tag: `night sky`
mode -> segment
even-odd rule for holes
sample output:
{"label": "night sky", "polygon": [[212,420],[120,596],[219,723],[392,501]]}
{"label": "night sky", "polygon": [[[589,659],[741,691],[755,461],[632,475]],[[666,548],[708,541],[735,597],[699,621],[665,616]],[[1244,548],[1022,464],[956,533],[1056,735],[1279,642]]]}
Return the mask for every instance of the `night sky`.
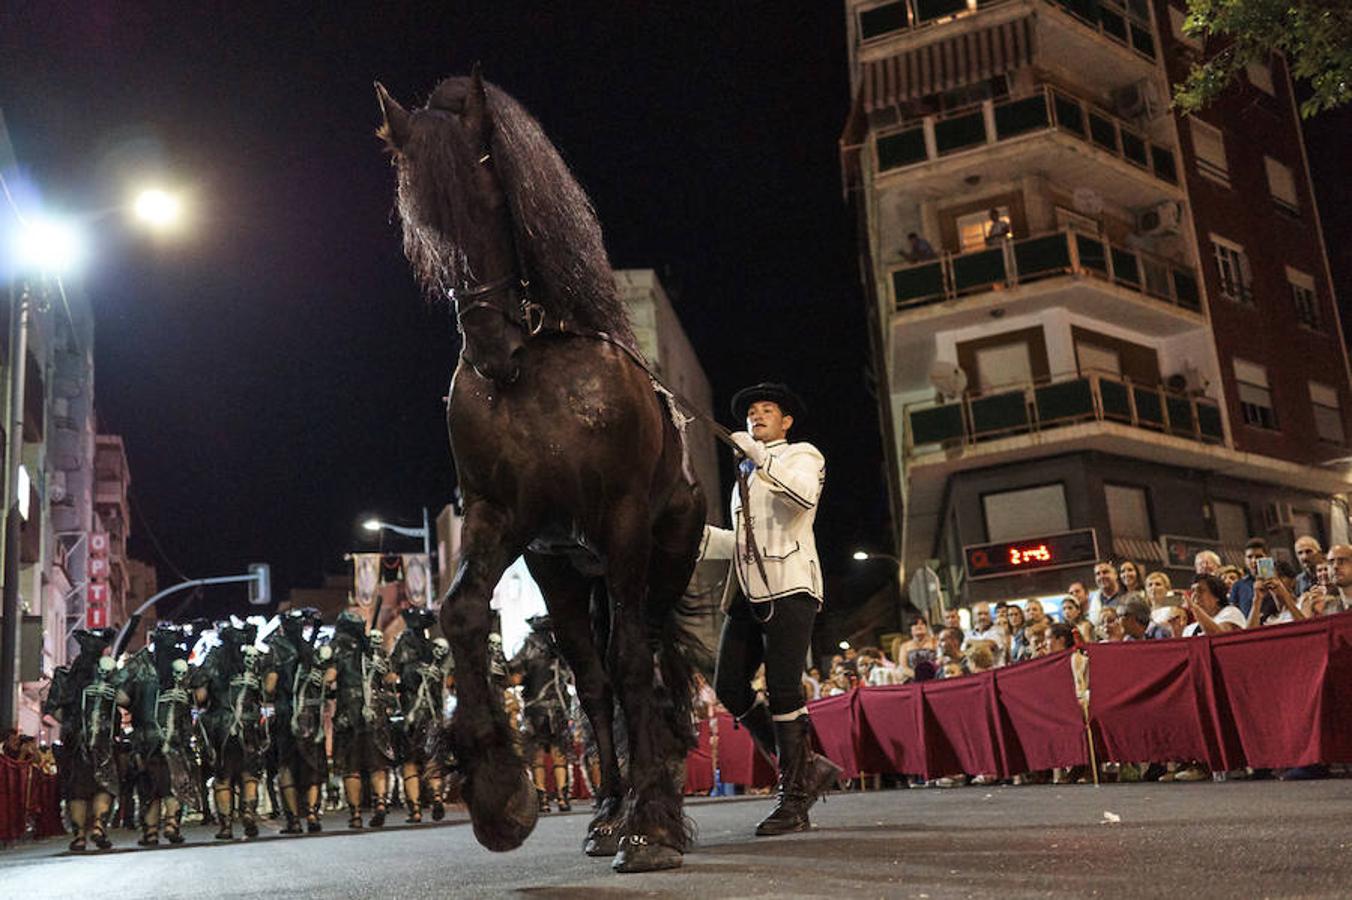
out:
{"label": "night sky", "polygon": [[[615,267],[657,268],[713,384],[720,416],[735,389],[758,380],[787,380],[812,409],[795,435],[818,443],[828,459],[828,483],[817,525],[824,568],[848,577],[837,601],[851,603],[891,574],[848,561],[854,546],[885,547],[888,531],[875,407],[866,387],[866,344],[852,211],[843,201],[836,147],[849,102],[843,4],[837,0],[686,2],[463,2],[364,6],[302,14],[272,4],[53,2],[9,1],[0,12],[0,100],[18,157],[51,206],[86,212],[118,203],[137,172],[164,173],[195,196],[195,231],[184,241],[150,241],[109,218],[97,222],[95,258],[84,280],[96,314],[96,402],[103,431],[124,435],[132,473],[133,553],[159,566],[161,582],[238,571],[251,560],[271,562],[278,588],[316,584],[351,549],[372,546],[356,525],[369,512],[408,523],[449,501],[454,484],[441,405],[458,352],[451,318],[424,303],[408,271],[392,212],[393,173],[373,133],[379,118],[371,83],[379,78],[404,105],[420,104],[441,76],[466,73],[473,62],[535,114],[592,195]],[[1346,115],[1319,122],[1310,138],[1327,233],[1342,272],[1350,271],[1346,179],[1338,160],[1352,157]]]}

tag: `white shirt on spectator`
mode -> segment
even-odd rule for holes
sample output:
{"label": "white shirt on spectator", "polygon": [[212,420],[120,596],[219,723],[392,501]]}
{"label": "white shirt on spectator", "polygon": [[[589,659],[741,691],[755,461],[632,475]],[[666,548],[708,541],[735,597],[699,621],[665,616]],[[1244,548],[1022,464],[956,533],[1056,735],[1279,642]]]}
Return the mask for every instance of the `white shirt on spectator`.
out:
{"label": "white shirt on spectator", "polygon": [[[1241,629],[1245,628],[1248,621],[1236,605],[1227,605],[1212,617],[1216,624],[1232,624]],[[1202,631],[1200,622],[1195,622],[1185,627],[1184,636],[1190,637],[1206,633]]]}

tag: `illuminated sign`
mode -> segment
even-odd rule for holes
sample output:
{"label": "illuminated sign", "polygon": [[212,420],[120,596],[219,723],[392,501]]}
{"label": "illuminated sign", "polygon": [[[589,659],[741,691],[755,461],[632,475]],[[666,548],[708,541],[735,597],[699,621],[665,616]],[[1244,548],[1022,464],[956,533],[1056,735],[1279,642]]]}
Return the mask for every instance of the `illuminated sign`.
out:
{"label": "illuminated sign", "polygon": [[968,546],[964,548],[964,557],[968,579],[972,580],[1016,574],[1023,572],[1054,569],[1094,563],[1099,557],[1094,529],[1082,529],[1055,535],[1039,536],[1017,541]]}

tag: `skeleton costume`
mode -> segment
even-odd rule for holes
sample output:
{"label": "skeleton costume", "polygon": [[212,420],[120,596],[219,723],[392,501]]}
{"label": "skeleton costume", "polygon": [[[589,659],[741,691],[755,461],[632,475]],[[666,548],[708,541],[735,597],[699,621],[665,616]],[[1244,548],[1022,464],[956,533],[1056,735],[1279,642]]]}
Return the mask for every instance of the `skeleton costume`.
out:
{"label": "skeleton costume", "polygon": [[91,631],[77,630],[73,635],[81,651],[69,665],[56,669],[43,710],[61,723],[59,770],[74,837],[70,844],[71,851],[83,851],[89,838],[102,850],[112,846],[107,834],[107,816],[119,787],[114,752],[114,737],[120,723],[118,676],[113,659],[105,653],[115,636],[113,629],[105,628]]}
{"label": "skeleton costume", "polygon": [[569,774],[573,752],[573,739],[568,716],[570,705],[568,686],[572,676],[558,649],[552,631],[552,624],[548,616],[536,616],[527,620],[532,630],[511,662],[512,669],[522,674],[523,714],[523,736],[531,754],[535,782],[542,812],[548,812],[551,797],[545,790],[545,755],[548,751],[552,757],[558,810],[571,810]]}
{"label": "skeleton costume", "polygon": [[394,733],[409,814],[407,822],[421,822],[422,788],[426,787],[430,794],[432,818],[439,822],[444,816],[444,806],[441,799],[442,773],[437,754],[437,744],[443,721],[446,682],[449,674],[449,645],[444,639],[428,640],[427,631],[436,621],[436,614],[424,608],[414,607],[402,611],[406,628],[399,636],[391,656],[391,665],[398,679],[402,718]]}
{"label": "skeleton costume", "polygon": [[219,629],[220,645],[214,647],[192,679],[197,701],[205,707],[201,718],[207,738],[214,777],[213,791],[220,825],[216,835],[219,840],[232,840],[233,816],[238,814],[247,838],[258,835],[257,809],[259,780],[263,772],[268,736],[262,714],[268,659],[254,646],[257,630],[253,625],[238,627],[226,624]]}
{"label": "skeleton costume", "polygon": [[[327,778],[327,764],[322,716],[325,696],[324,672],[332,655],[330,647],[315,647],[313,641],[318,634],[321,620],[317,609],[290,610],[282,616],[280,629],[271,636],[268,643],[275,678],[269,681],[274,704],[274,714],[270,720],[270,750],[278,776],[286,822],[282,834],[298,834],[302,831],[300,820],[304,817],[307,830],[312,833],[323,830],[319,818],[320,788]],[[311,640],[305,638],[304,629],[311,627]]]}
{"label": "skeleton costume", "polygon": [[390,670],[389,660],[380,644],[379,632],[364,633],[364,621],[353,611],[345,611],[338,618],[332,643],[333,657],[325,678],[335,683],[337,700],[334,721],[334,766],[342,776],[349,809],[349,828],[362,828],[360,811],[363,775],[369,776],[374,809],[369,822],[371,827],[382,827],[386,817],[387,773],[394,760],[389,719],[392,711],[397,711],[397,694],[393,688],[394,675]]}
{"label": "skeleton costume", "polygon": [[139,773],[143,834],[138,843],[143,846],[158,846],[161,824],[167,841],[176,845],[183,842],[180,827],[182,808],[185,804],[198,809],[204,805],[198,791],[199,775],[191,742],[193,733],[192,698],[188,688],[189,670],[187,659],[189,651],[182,632],[172,624],[162,623],[152,634],[150,644],[131,657],[124,674],[124,692],[128,696],[133,728],[132,747],[135,767]]}

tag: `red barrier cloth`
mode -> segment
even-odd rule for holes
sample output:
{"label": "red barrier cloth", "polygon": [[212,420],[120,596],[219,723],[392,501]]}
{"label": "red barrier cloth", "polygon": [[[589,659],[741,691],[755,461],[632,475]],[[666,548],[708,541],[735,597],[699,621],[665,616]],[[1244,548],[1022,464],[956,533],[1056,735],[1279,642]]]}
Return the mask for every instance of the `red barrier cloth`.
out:
{"label": "red barrier cloth", "polygon": [[921,772],[927,779],[957,774],[998,774],[1002,766],[998,746],[999,725],[994,693],[994,672],[985,672],[965,677],[928,681],[920,683],[924,720],[924,767]]}
{"label": "red barrier cloth", "polygon": [[25,779],[30,766],[0,755],[0,842],[7,843],[16,841],[24,835],[26,824],[26,798],[24,788]]}
{"label": "red barrier cloth", "polygon": [[1090,712],[1101,761],[1131,762],[1211,759],[1213,739],[1200,710],[1207,689],[1193,665],[1193,650],[1203,649],[1206,639],[1188,639],[1102,643],[1088,645],[1089,662]]}
{"label": "red barrier cloth", "polygon": [[62,820],[59,782],[56,775],[37,774],[35,777],[36,787],[33,795],[36,815],[36,837],[43,838],[64,835],[66,830]]}
{"label": "red barrier cloth", "polygon": [[1088,763],[1088,744],[1082,709],[1076,696],[1069,651],[1056,655],[1032,660],[995,670],[994,676],[1001,717],[998,738],[1001,748],[1003,767],[996,772],[1003,777],[1029,772]]}
{"label": "red barrier cloth", "polygon": [[859,769],[871,773],[894,773],[920,774],[925,768],[924,718],[920,684],[863,688],[858,691],[855,722],[858,733],[855,744]]}
{"label": "red barrier cloth", "polygon": [[843,778],[857,778],[860,772],[855,739],[857,718],[855,709],[856,697],[860,688],[848,693],[821,699],[808,704],[817,746],[823,754],[844,769]]}
{"label": "red barrier cloth", "polygon": [[1330,657],[1330,622],[1317,619],[1214,637],[1210,641],[1210,659],[1199,658],[1197,664],[1210,665],[1213,685],[1208,708],[1212,715],[1219,755],[1211,761],[1216,768],[1228,770],[1243,767],[1267,768],[1309,765],[1323,761],[1323,728],[1330,720],[1323,707],[1332,699],[1324,689]]}
{"label": "red barrier cloth", "polygon": [[1352,612],[1326,618],[1329,624],[1329,663],[1323,688],[1325,700],[1323,710],[1328,719],[1323,730],[1322,750],[1324,762],[1352,762]]}
{"label": "red barrier cloth", "polygon": [[721,713],[717,717],[718,745],[717,762],[722,783],[756,787],[766,787],[774,784],[776,773],[773,764],[758,751],[748,731],[740,726],[734,727],[734,720],[729,714]]}

